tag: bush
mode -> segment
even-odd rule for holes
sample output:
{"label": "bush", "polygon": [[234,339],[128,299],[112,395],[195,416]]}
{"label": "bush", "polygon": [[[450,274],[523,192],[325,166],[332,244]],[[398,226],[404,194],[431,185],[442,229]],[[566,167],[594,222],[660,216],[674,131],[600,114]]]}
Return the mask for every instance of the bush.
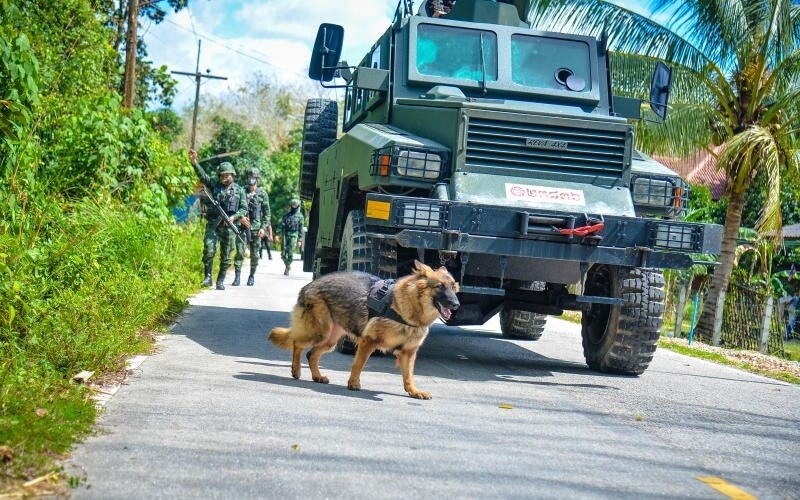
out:
{"label": "bush", "polygon": [[7,477],[29,477],[30,471],[49,466],[47,455],[65,453],[74,440],[90,429],[96,413],[86,389],[71,382],[72,376],[84,369],[103,373],[123,369],[125,356],[148,351],[151,337],[141,335],[144,330],[163,329],[164,321],[185,307],[186,297],[196,289],[196,278],[199,274],[200,235],[196,226],[179,227],[135,214],[118,202],[81,201],[48,225],[50,229],[36,240],[0,235],[0,303],[4,307],[0,327],[0,442],[11,447],[14,459],[3,471]]}

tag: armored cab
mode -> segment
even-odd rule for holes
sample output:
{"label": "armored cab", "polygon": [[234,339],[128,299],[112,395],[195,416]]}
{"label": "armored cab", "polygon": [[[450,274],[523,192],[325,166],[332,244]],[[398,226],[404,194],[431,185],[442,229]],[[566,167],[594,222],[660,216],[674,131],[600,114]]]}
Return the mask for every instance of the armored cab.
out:
{"label": "armored cab", "polygon": [[[602,39],[533,30],[521,18],[527,8],[527,1],[458,0],[450,11],[438,2],[424,2],[418,13],[409,12],[409,2],[402,2],[394,22],[355,68],[339,61],[344,29],[332,24],[321,25],[308,74],[328,87],[340,76],[346,89],[341,136],[337,136],[338,105],[334,101],[310,99],[306,111],[300,180],[302,197],[312,203],[303,264],[316,276],[337,270],[360,270],[387,277],[407,274],[416,259],[434,266],[445,265],[461,284],[461,308],[446,323],[453,325],[481,324],[499,312],[504,336],[535,341],[544,332],[546,316],[581,310],[583,343],[587,365],[596,370],[638,375],[646,369],[655,351],[663,313],[663,268],[689,268],[694,253],[718,253],[722,235],[721,226],[681,222],[688,198],[688,187],[676,173],[634,149],[632,118],[638,118],[642,102],[611,96],[609,57]],[[655,69],[649,105],[662,120],[666,116],[670,71],[660,64]]]}

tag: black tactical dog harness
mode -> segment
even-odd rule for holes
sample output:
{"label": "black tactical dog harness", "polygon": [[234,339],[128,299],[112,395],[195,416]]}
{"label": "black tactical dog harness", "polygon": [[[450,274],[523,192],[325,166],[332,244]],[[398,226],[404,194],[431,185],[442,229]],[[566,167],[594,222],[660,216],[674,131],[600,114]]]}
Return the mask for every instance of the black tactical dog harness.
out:
{"label": "black tactical dog harness", "polygon": [[392,279],[385,280],[372,276],[370,279],[370,288],[367,300],[368,314],[368,318],[380,317],[394,321],[412,327],[416,327],[416,325],[412,325],[407,322],[391,307],[396,280]]}

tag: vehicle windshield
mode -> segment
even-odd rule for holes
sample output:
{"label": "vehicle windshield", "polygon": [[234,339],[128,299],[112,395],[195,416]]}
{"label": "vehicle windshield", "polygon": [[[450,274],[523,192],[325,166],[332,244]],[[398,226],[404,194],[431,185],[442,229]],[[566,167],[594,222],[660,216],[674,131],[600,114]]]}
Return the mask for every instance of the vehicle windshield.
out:
{"label": "vehicle windshield", "polygon": [[[460,79],[480,82],[497,80],[497,38],[494,32],[426,24],[419,24],[416,48],[416,70],[423,75]],[[483,45],[483,58],[481,54],[481,45]]]}
{"label": "vehicle windshield", "polygon": [[580,41],[525,35],[513,35],[511,39],[512,81],[517,84],[532,87],[549,89],[566,90],[577,92],[591,92],[590,49],[586,43]]}

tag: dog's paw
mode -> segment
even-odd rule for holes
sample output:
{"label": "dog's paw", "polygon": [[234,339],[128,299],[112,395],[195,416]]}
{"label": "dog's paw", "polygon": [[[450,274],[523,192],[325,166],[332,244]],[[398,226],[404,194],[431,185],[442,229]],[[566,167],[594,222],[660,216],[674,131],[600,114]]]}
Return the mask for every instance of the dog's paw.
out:
{"label": "dog's paw", "polygon": [[413,398],[418,399],[430,400],[432,397],[431,393],[423,391],[416,390],[414,391],[408,391],[409,396]]}
{"label": "dog's paw", "polygon": [[299,369],[292,369],[291,372],[291,376],[295,379],[299,379],[301,375],[301,373]]}
{"label": "dog's paw", "polygon": [[361,389],[361,385],[360,382],[356,382],[348,381],[347,387],[351,390],[357,391]]}
{"label": "dog's paw", "polygon": [[329,378],[326,376],[321,376],[317,377],[312,377],[313,381],[318,383],[327,384],[329,383]]}

